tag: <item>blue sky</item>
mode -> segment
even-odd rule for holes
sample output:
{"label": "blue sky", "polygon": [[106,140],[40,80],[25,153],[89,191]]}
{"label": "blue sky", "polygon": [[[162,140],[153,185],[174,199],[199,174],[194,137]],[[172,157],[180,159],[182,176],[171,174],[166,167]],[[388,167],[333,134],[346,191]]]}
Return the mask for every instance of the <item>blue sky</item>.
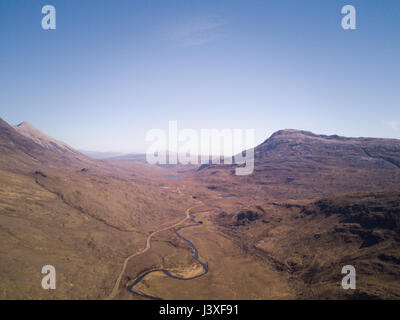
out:
{"label": "blue sky", "polygon": [[[203,1],[168,0],[148,1],[58,0],[0,0],[0,117],[12,124],[27,121],[49,134],[79,149],[103,151],[141,152],[146,150],[145,133],[152,128],[167,129],[169,120],[177,120],[179,128],[230,128],[255,129],[257,143],[261,142],[276,130],[290,128],[309,130],[315,133],[400,138],[400,0],[321,0]],[[58,29],[46,31],[41,28],[41,7],[47,4],[55,5]],[[343,30],[341,26],[341,8],[349,3],[357,9],[357,30]]]}

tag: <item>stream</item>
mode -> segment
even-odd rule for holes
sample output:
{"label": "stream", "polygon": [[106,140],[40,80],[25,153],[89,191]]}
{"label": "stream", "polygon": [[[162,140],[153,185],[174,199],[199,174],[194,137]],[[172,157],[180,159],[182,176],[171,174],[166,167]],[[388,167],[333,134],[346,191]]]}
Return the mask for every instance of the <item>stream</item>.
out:
{"label": "stream", "polygon": [[[200,222],[196,222],[196,223],[189,225],[177,228],[174,232],[178,237],[189,245],[193,250],[193,259],[199,263],[203,269],[202,273],[192,277],[187,278],[179,277],[170,273],[167,269],[156,269],[147,271],[141,275],[137,278],[135,280],[132,284],[127,287],[128,291],[137,296],[153,300],[163,300],[157,297],[144,294],[134,290],[135,286],[141,282],[145,277],[151,273],[156,272],[161,272],[173,279],[185,281],[192,280],[203,276],[208,273],[208,268],[207,264],[199,260],[198,250],[194,244],[189,240],[182,236],[179,231],[186,228],[198,226],[203,224]],[[219,196],[219,199],[215,199],[209,202],[209,207],[215,202],[222,199],[227,198],[234,197],[229,195],[227,196]],[[192,213],[190,213],[191,220],[194,221],[194,217]],[[218,210],[221,210],[220,206],[215,208]]]}

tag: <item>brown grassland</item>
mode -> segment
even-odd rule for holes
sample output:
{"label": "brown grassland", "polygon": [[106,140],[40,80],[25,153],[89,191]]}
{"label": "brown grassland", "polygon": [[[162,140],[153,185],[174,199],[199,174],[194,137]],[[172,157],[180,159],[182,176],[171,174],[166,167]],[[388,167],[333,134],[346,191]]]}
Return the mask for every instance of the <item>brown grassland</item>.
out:
{"label": "brown grassland", "polygon": [[[255,172],[246,178],[233,175],[234,165],[220,165],[192,166],[174,179],[167,176],[177,175],[177,167],[162,168],[135,161],[104,161],[91,159],[29,127],[23,131],[0,121],[0,299],[147,299],[129,292],[128,287],[141,275],[148,271],[162,269],[184,279],[202,274],[203,268],[193,256],[194,249],[174,233],[179,228],[180,235],[191,242],[198,250],[199,260],[207,265],[208,273],[189,281],[174,279],[161,272],[151,272],[134,287],[136,292],[164,299],[399,299],[400,292],[400,141],[396,140],[313,135],[308,132],[292,130],[279,131],[255,149]],[[348,264],[357,267],[357,290],[343,290],[341,286],[341,268]],[[42,265],[55,265],[57,273],[57,289],[48,291],[41,288]]]}

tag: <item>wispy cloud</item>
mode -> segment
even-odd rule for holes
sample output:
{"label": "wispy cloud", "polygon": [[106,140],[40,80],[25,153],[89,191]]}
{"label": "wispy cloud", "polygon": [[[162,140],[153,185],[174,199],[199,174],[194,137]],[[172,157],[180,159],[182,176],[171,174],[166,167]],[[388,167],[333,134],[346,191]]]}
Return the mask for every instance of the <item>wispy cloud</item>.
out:
{"label": "wispy cloud", "polygon": [[391,127],[392,129],[398,131],[396,130],[400,130],[400,121],[388,121],[386,122],[385,122],[387,126]]}
{"label": "wispy cloud", "polygon": [[166,38],[169,40],[174,41],[183,46],[199,46],[217,40],[221,35],[220,28],[224,26],[228,23],[220,18],[212,17],[202,17],[187,21],[179,24],[167,31]]}

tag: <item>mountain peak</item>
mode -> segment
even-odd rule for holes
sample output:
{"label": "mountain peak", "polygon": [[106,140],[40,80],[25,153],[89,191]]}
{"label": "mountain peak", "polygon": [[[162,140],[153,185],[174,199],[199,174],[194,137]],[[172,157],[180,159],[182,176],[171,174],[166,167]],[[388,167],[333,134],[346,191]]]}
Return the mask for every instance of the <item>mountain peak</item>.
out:
{"label": "mountain peak", "polygon": [[285,129],[279,130],[273,133],[272,136],[280,135],[295,134],[311,135],[315,135],[311,132],[310,131],[306,131],[298,129],[292,129],[289,128]]}
{"label": "mountain peak", "polygon": [[295,139],[304,139],[306,138],[311,139],[336,140],[340,140],[342,141],[351,139],[353,138],[348,138],[336,135],[328,135],[316,134],[310,131],[301,130],[297,129],[283,129],[278,131],[277,131],[270,136],[265,142],[269,140],[282,139],[280,138]]}
{"label": "mountain peak", "polygon": [[34,127],[34,126],[29,123],[25,121],[22,122],[15,126],[18,127],[28,127],[37,129]]}
{"label": "mountain peak", "polygon": [[69,151],[75,153],[79,153],[65,143],[57,140],[51,137],[35,127],[31,124],[25,121],[24,121],[14,127],[15,130],[22,135],[30,139],[36,143],[47,149],[59,151],[64,152]]}

